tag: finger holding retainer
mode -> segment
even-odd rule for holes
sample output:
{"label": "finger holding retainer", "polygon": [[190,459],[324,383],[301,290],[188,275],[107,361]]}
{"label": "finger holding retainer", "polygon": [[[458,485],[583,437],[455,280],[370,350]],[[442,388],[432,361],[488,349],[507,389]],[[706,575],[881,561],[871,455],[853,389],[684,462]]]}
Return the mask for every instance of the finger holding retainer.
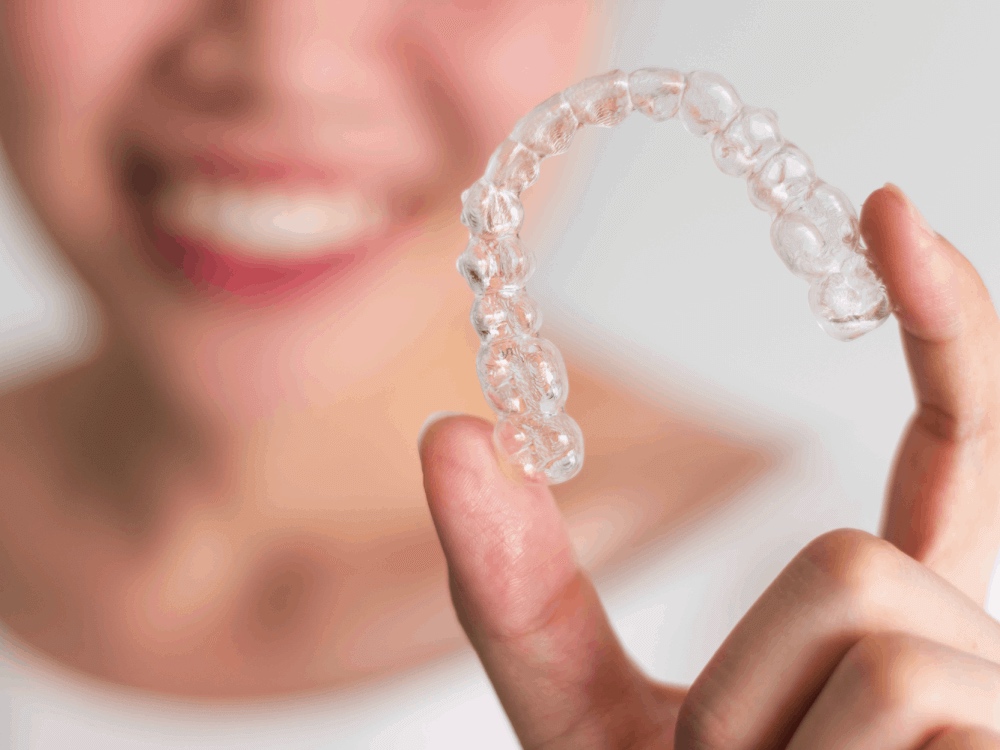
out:
{"label": "finger holding retainer", "polygon": [[747,179],[749,199],[755,206],[772,214],[771,242],[790,272],[810,282],[809,303],[822,328],[833,337],[846,342],[875,329],[892,311],[885,287],[870,264],[861,241],[857,213],[846,195],[818,178],[811,160],[800,148],[782,138],[774,111],[744,106],[734,88],[716,73],[697,71],[686,74],[670,69],[644,68],[629,74],[616,70],[589,78],[547,99],[524,116],[490,157],[483,177],[462,194],[462,222],[470,229],[471,241],[458,260],[458,268],[476,295],[470,318],[482,342],[476,367],[485,396],[498,417],[493,443],[507,466],[525,480],[557,484],[574,477],[583,466],[584,444],[581,429],[564,411],[569,386],[565,366],[557,347],[538,335],[542,313],[523,289],[535,267],[534,259],[521,243],[519,233],[524,216],[519,194],[537,180],[541,160],[567,151],[577,130],[584,125],[617,126],[634,110],[658,122],[678,118],[690,133],[710,139],[713,159],[722,172]]}

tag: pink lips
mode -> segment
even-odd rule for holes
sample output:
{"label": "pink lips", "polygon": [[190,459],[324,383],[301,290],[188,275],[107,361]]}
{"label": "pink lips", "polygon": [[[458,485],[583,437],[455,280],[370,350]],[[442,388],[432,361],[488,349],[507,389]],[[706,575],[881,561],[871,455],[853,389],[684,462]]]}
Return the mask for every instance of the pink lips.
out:
{"label": "pink lips", "polygon": [[225,292],[241,297],[271,296],[301,288],[351,266],[361,254],[360,249],[353,252],[340,252],[325,259],[315,261],[284,264],[245,260],[219,251],[202,242],[189,238],[172,235],[157,227],[154,231],[154,246],[160,259],[179,271],[197,288]]}
{"label": "pink lips", "polygon": [[234,158],[219,151],[207,151],[194,156],[192,161],[196,171],[201,175],[221,180],[231,180],[249,183],[273,182],[296,183],[330,184],[338,180],[338,175],[304,159],[294,159],[278,161],[259,159]]}
{"label": "pink lips", "polygon": [[[359,243],[352,247],[331,249],[330,254],[306,261],[285,262],[247,258],[220,247],[210,245],[203,240],[177,235],[158,225],[154,218],[152,231],[153,247],[158,264],[168,271],[178,271],[197,289],[210,293],[222,293],[257,302],[271,301],[275,296],[303,289],[346,270],[371,250],[370,243]],[[333,174],[305,161],[277,161],[236,159],[215,151],[194,156],[191,170],[211,179],[259,184],[265,182],[300,185],[328,185],[336,180]]]}

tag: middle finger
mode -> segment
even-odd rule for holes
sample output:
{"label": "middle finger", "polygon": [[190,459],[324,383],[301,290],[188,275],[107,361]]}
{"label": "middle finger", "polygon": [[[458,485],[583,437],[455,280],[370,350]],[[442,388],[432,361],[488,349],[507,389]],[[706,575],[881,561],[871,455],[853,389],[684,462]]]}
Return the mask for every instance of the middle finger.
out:
{"label": "middle finger", "polygon": [[828,533],[808,545],[785,569],[738,624],[693,685],[681,707],[676,734],[678,748],[744,750],[785,747],[795,729],[838,664],[855,643],[871,633],[900,632],[923,638],[1000,663],[1000,625],[949,583],[881,539],[857,530],[844,530]]}
{"label": "middle finger", "polygon": [[855,645],[836,669],[796,732],[786,750],[859,750],[876,747],[880,750],[923,750],[945,727],[974,726],[981,730],[1000,731],[1000,665],[920,638],[893,633],[870,636]]}

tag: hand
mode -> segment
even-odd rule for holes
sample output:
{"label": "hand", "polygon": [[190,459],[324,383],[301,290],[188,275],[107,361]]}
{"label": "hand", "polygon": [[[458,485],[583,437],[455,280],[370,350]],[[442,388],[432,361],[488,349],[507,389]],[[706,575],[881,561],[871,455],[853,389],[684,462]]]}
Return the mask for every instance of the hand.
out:
{"label": "hand", "polygon": [[593,586],[577,564],[558,510],[547,488],[511,482],[496,465],[487,422],[457,416],[430,425],[420,446],[427,498],[447,558],[455,608],[523,745],[529,748],[659,748],[732,750],[858,748],[912,750],[964,748],[1000,749],[1000,625],[981,609],[1000,538],[1000,325],[981,280],[964,257],[927,227],[900,191],[888,185],[868,198],[862,214],[862,230],[895,304],[919,406],[904,436],[889,488],[882,540],[859,531],[834,531],[812,542],[785,569],[732,632],[690,690],[654,683],[633,666],[613,633]]}

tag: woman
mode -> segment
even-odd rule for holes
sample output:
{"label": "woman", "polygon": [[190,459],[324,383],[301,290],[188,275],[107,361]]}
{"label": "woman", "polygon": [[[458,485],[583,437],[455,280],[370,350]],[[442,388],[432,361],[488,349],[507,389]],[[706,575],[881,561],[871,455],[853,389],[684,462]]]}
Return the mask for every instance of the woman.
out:
{"label": "woman", "polygon": [[[489,413],[474,374],[476,339],[467,316],[472,297],[453,264],[468,237],[457,221],[458,197],[517,118],[535,103],[576,79],[598,45],[601,19],[585,1],[465,5],[377,3],[162,1],[124,9],[118,0],[81,3],[7,3],[3,14],[2,139],[16,177],[65,256],[96,296],[102,312],[100,346],[82,366],[3,396],[4,498],[0,563],[4,583],[0,613],[13,636],[73,667],[106,679],[162,692],[209,696],[261,695],[328,688],[425,660],[463,642],[447,596],[442,557],[423,498],[415,436],[432,410]],[[766,451],[713,435],[601,375],[573,368],[573,406],[590,438],[588,479],[571,487],[565,503],[598,515],[606,505],[622,517],[624,482],[637,507],[633,529],[618,528],[611,543],[588,542],[591,558],[609,557],[761,472],[771,460]],[[645,445],[629,452],[615,435],[623,429]],[[656,456],[659,472],[635,471]]]}
{"label": "woman", "polygon": [[[14,635],[80,670],[149,689],[204,695],[251,695],[327,687],[437,653],[453,641],[450,613],[435,596],[441,571],[417,486],[413,436],[431,408],[483,413],[461,309],[469,303],[451,264],[461,237],[436,219],[521,111],[575,78],[596,24],[585,3],[434,4],[273,2],[37,3],[21,0],[4,6],[1,133],[14,172],[49,231],[102,304],[104,332],[98,353],[80,368],[4,396],[3,496],[0,612]],[[990,696],[997,628],[975,605],[995,549],[995,434],[996,320],[974,272],[890,189],[871,198],[865,213],[866,235],[900,309],[923,409],[904,446],[887,532],[895,548],[855,533],[838,533],[812,544],[753,609],[690,692],[650,684],[633,671],[614,642],[545,490],[513,486],[496,471],[481,422],[461,418],[436,423],[425,433],[422,454],[427,497],[445,550],[459,614],[526,746],[666,745],[677,727],[678,746],[779,746],[789,738],[809,748],[844,740],[918,748],[944,729],[938,745],[1000,729],[976,704]],[[608,504],[624,481],[676,521],[680,494],[660,500],[678,472],[661,463],[659,476],[645,469],[675,428],[637,395],[573,373],[573,412],[582,415],[613,400],[619,431],[641,435],[648,449],[617,458],[614,440],[600,438],[603,416],[588,426],[590,469],[567,502]],[[716,477],[715,491],[766,467],[768,456],[703,439],[701,470]],[[933,713],[908,689],[907,670],[918,658],[962,679]],[[933,606],[917,609],[905,595],[916,587]],[[773,633],[797,637],[782,652]]]}

